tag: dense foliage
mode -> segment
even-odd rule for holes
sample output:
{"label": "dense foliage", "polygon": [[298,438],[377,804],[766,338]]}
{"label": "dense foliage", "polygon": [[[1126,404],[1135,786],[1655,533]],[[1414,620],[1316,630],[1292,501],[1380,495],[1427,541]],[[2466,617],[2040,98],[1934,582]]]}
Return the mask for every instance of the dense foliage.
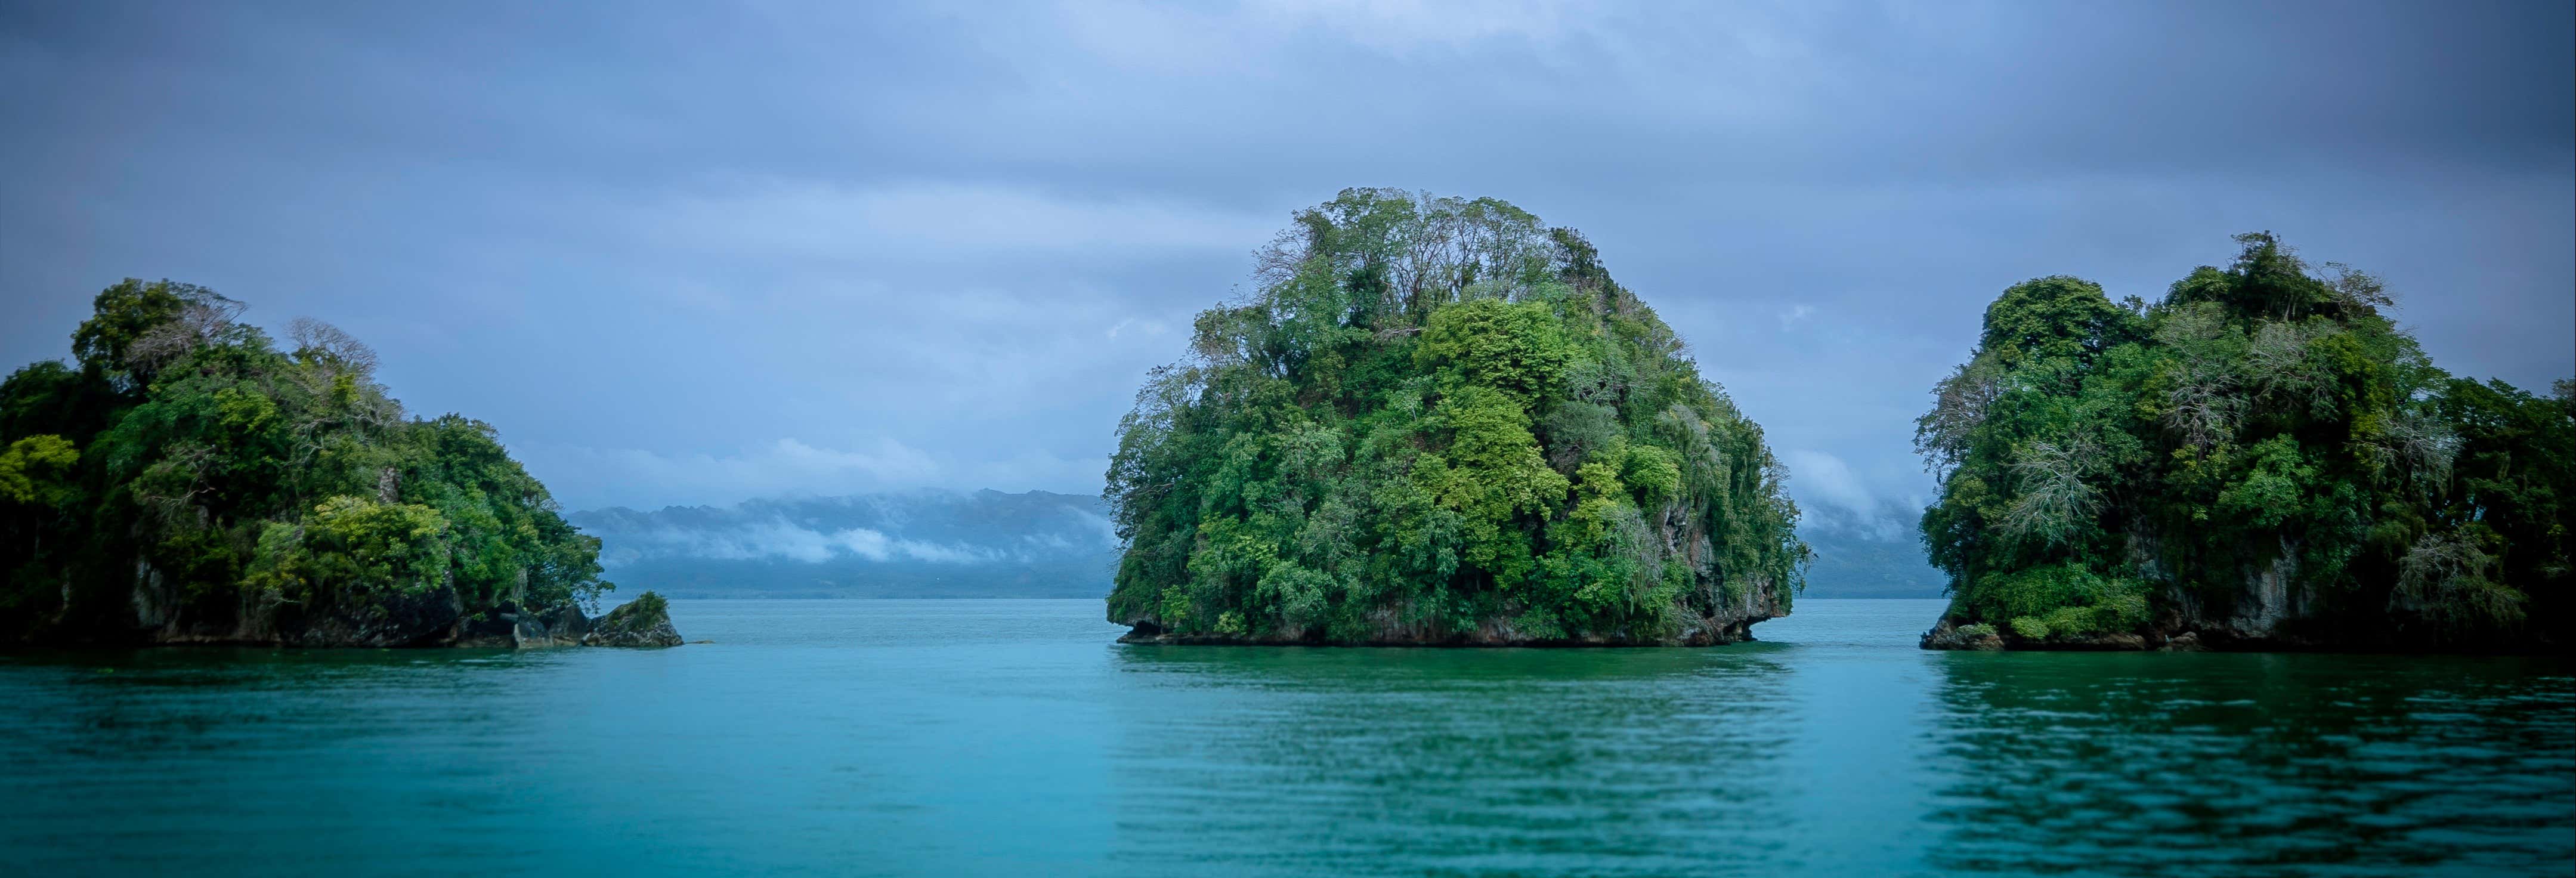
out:
{"label": "dense foliage", "polygon": [[1952,576],[1952,620],[2026,642],[2068,641],[2109,633],[2154,633],[2232,617],[2278,617],[2281,638],[2317,642],[2501,643],[2546,636],[2565,622],[2576,476],[2576,385],[2560,381],[2552,398],[2445,375],[2383,312],[2392,301],[2374,278],[2331,264],[2316,272],[2268,234],[2250,234],[2229,268],[2201,267],[2174,285],[2161,303],[2111,302],[2095,284],[2065,276],[2011,286],[1989,307],[1974,358],[1937,385],[1935,407],[1918,421],[1917,445],[1941,479],[1941,496],[1921,520],[1933,561]]}
{"label": "dense foliage", "polygon": [[1212,636],[1347,641],[1439,638],[1502,623],[1519,639],[1601,638],[1648,641],[1758,599],[1784,612],[1808,553],[1792,533],[1797,516],[1759,429],[1695,369],[1672,330],[1610,277],[1585,239],[1500,201],[1439,198],[1359,188],[1295,216],[1295,225],[1261,253],[1257,288],[1244,300],[1199,314],[1189,360],[1154,371],[1122,425],[1106,491],[1125,550],[1109,605],[1112,620]]}
{"label": "dense foliage", "polygon": [[142,623],[211,639],[264,639],[332,619],[362,618],[392,602],[429,597],[471,613],[508,602],[531,608],[592,601],[611,585],[599,580],[598,542],[564,523],[545,489],[506,454],[490,426],[455,415],[412,420],[373,378],[374,353],[327,323],[296,320],[284,349],[256,327],[236,322],[240,304],[187,283],[126,281],[104,290],[74,336],[74,363],[43,361],[16,371],[0,389],[0,552],[0,638],[112,638]]}

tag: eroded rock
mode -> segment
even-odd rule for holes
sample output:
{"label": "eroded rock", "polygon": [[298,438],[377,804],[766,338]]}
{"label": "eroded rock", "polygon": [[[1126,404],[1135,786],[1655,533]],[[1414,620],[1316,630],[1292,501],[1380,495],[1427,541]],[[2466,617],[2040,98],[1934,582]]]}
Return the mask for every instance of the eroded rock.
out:
{"label": "eroded rock", "polygon": [[590,629],[580,642],[589,646],[636,647],[665,647],[682,645],[684,641],[671,623],[667,611],[667,601],[657,594],[647,591],[590,623]]}

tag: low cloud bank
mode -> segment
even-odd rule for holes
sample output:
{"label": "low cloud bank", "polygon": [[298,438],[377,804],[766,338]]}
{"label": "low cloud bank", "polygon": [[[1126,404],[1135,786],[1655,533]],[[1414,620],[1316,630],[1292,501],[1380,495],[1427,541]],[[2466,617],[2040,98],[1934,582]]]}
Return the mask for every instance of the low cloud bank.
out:
{"label": "low cloud bank", "polygon": [[603,563],[613,569],[656,560],[922,563],[946,565],[1019,564],[1114,552],[1118,544],[1097,497],[1036,492],[1009,494],[992,491],[961,493],[925,490],[829,498],[764,499],[723,507],[671,507],[649,512],[615,507],[572,514],[572,521],[603,540]]}

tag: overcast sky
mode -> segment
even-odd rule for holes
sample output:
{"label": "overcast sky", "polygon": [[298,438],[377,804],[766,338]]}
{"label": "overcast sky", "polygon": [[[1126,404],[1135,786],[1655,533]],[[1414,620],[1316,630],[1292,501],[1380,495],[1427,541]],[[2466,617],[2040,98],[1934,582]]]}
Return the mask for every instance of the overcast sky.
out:
{"label": "overcast sky", "polygon": [[2439,365],[2536,389],[2576,371],[2576,96],[2570,3],[1834,4],[1254,3],[1173,8],[1118,3],[617,3],[0,5],[0,352],[10,364],[60,356],[96,290],[126,276],[194,281],[251,303],[250,320],[327,319],[377,346],[392,391],[417,413],[461,412],[488,421],[569,508],[682,504],[924,486],[1097,492],[1115,423],[1147,368],[1180,357],[1190,316],[1247,280],[1253,251],[1295,211],[1357,184],[1502,198],[1591,236],[1614,274],[1659,310],[1770,436],[1811,516],[1903,518],[1930,490],[1908,438],[1931,383],[1968,352],[1983,305],[2011,282],[2066,272],[2151,300],[2194,266],[2227,260],[2233,232],[2273,229],[2309,256],[2382,273]]}

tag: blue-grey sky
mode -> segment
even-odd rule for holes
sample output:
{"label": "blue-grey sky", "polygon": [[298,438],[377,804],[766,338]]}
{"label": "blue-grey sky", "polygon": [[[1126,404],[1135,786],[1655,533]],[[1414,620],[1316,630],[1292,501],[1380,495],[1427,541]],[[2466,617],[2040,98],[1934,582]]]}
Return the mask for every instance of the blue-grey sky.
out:
{"label": "blue-grey sky", "polygon": [[125,275],[195,281],[251,303],[255,323],[314,315],[373,343],[393,391],[417,413],[459,411],[488,421],[569,507],[640,506],[920,486],[1097,491],[1113,428],[1146,368],[1179,357],[1191,314],[1245,282],[1253,251],[1297,209],[1359,184],[1503,198],[1590,235],[1615,275],[1657,307],[1772,438],[1814,518],[1900,517],[1930,486],[1907,442],[1930,383],[1967,353],[1983,304],[2008,283],[2063,272],[2152,299],[2192,267],[2230,257],[2232,232],[2273,229],[2310,256],[2382,273],[2437,363],[2535,388],[2576,372],[2576,27],[2568,3],[1628,3],[1345,2],[1163,5],[1119,3],[11,3],[0,6],[0,352],[10,364],[60,356],[95,291]]}

